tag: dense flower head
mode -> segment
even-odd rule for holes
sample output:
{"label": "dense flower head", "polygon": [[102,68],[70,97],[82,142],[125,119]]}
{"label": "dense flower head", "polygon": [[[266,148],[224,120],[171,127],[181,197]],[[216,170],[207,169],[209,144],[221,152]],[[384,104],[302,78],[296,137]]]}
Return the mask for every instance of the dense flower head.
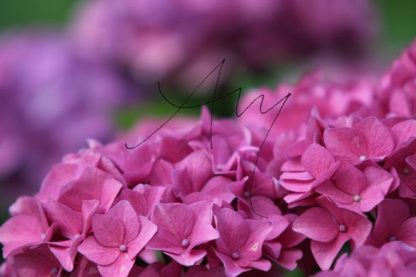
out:
{"label": "dense flower head", "polygon": [[[416,142],[415,114],[399,114],[379,108],[385,103],[386,87],[381,86],[385,76],[362,82],[357,78],[347,85],[343,82],[323,82],[313,74],[305,86],[306,77],[293,87],[293,104],[287,106],[289,113],[298,104],[311,99],[313,104],[304,106],[308,115],[293,126],[276,132],[265,132],[269,118],[261,118],[262,111],[252,111],[252,121],[229,119],[212,119],[208,109],[203,108],[199,119],[174,119],[158,132],[152,132],[165,122],[158,120],[144,120],[132,131],[107,145],[90,139],[86,148],[76,153],[66,155],[44,178],[40,191],[36,195],[20,197],[10,208],[11,218],[0,227],[0,240],[6,262],[1,269],[8,277],[34,272],[38,275],[71,274],[113,276],[186,276],[205,275],[232,276],[300,267],[312,275],[317,267],[324,271],[321,275],[346,274],[352,269],[359,276],[385,276],[407,274],[415,268],[416,226],[415,200]],[[343,99],[337,107],[315,104],[315,97]],[[282,92],[268,92],[272,98]]]}
{"label": "dense flower head", "polygon": [[91,1],[81,8],[79,17],[74,21],[74,34],[84,49],[112,63],[129,68],[136,77],[145,81],[176,78],[185,83],[194,78],[198,80],[216,64],[223,59],[227,60],[227,69],[262,69],[270,67],[278,61],[302,57],[319,52],[334,54],[356,54],[362,52],[368,45],[375,33],[375,23],[370,1],[349,1],[341,0],[331,1],[315,0],[307,5],[303,0],[298,1],[284,0],[243,1],[239,0],[227,1],[216,0],[207,2],[200,0],[195,1],[183,0],[168,1],[158,0],[135,1],[127,0],[115,1]]}
{"label": "dense flower head", "polygon": [[[55,33],[37,32],[14,35],[4,35],[0,40],[0,180],[10,186],[6,188],[2,187],[2,193],[19,192],[23,185],[34,185],[24,190],[33,192],[39,189],[37,185],[52,164],[56,163],[63,154],[76,150],[85,144],[85,138],[92,137],[105,141],[110,138],[114,128],[110,115],[127,98],[125,84],[108,69],[83,57],[72,45],[68,39]],[[13,195],[3,199],[17,197]]]}

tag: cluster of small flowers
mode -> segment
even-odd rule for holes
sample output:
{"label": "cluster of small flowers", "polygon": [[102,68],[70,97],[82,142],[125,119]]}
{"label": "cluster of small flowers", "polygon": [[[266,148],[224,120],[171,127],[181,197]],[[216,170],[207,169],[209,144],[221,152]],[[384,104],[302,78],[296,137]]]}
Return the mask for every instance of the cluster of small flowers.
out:
{"label": "cluster of small flowers", "polygon": [[139,1],[123,0],[117,1],[106,0],[102,1],[91,1],[81,10],[73,25],[74,36],[84,50],[100,59],[115,63],[129,69],[138,78],[146,82],[157,80],[180,80],[184,86],[195,78],[199,80],[219,61],[225,58],[227,62],[226,72],[244,69],[267,69],[277,65],[279,61],[303,58],[321,53],[337,56],[357,57],[365,53],[376,32],[375,16],[371,1],[319,0],[308,1],[298,0],[265,0],[261,1],[241,0],[222,1],[184,0],[165,1],[161,0],[149,0]]}
{"label": "cluster of small flowers", "polygon": [[127,85],[109,69],[96,62],[83,58],[66,37],[55,34],[43,32],[39,33],[24,33],[3,35],[0,42],[0,173],[2,206],[23,192],[32,193],[38,190],[38,183],[53,164],[57,162],[63,154],[76,150],[84,145],[86,137],[93,137],[105,141],[109,140],[114,132],[114,125],[109,118],[116,108],[127,101]]}
{"label": "cluster of small flowers", "polygon": [[[75,154],[67,155],[46,177],[38,194],[32,197],[21,197],[10,208],[11,217],[0,229],[0,240],[6,260],[1,271],[7,276],[46,276],[51,275],[90,276],[193,276],[201,274],[235,276],[254,269],[268,272],[274,263],[290,270],[307,263],[308,253],[312,253],[317,265],[323,270],[329,270],[347,241],[352,251],[351,258],[341,257],[334,270],[319,274],[348,275],[352,266],[361,277],[371,273],[405,273],[414,269],[416,240],[415,189],[416,163],[416,122],[413,111],[416,74],[416,42],[394,64],[391,70],[378,81],[364,76],[355,79],[329,78],[317,74],[306,77],[296,85],[278,87],[276,94],[286,90],[293,93],[276,124],[280,123],[287,112],[288,120],[295,120],[300,107],[311,115],[304,122],[274,133],[263,142],[264,127],[269,119],[251,114],[251,123],[229,119],[212,121],[208,111],[204,108],[200,120],[175,120],[148,138],[161,123],[157,121],[143,121],[135,131],[108,145],[102,145],[96,141],[89,141],[89,147]],[[141,142],[134,150],[126,148],[124,142]],[[374,261],[365,256],[375,252],[381,247]],[[316,105],[317,97],[327,102]]]}

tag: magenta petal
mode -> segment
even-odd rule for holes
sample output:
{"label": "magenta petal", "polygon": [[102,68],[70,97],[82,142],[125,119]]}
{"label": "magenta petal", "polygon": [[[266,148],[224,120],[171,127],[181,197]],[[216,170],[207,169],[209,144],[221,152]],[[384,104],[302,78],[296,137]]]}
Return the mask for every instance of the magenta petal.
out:
{"label": "magenta petal", "polygon": [[327,148],[336,156],[346,158],[350,160],[351,162],[355,162],[359,160],[360,155],[367,155],[367,143],[364,137],[360,134],[356,132],[351,128],[335,128],[333,129],[327,129],[324,133],[324,141]]}
{"label": "magenta petal", "polygon": [[242,273],[250,270],[250,268],[243,268],[238,265],[233,259],[226,255],[219,252],[215,250],[215,253],[220,259],[224,265],[225,271],[227,276],[234,277],[232,276],[237,276]]}
{"label": "magenta petal", "polygon": [[396,142],[397,145],[402,145],[400,144],[405,143],[410,139],[416,137],[416,120],[412,119],[410,119],[398,123],[393,126],[392,129]]}
{"label": "magenta petal", "polygon": [[81,238],[76,241],[67,241],[50,245],[49,246],[50,251],[51,251],[58,260],[62,266],[66,271],[70,272],[73,270],[74,266],[74,261],[75,257],[77,254],[77,248],[80,242],[81,242]]}
{"label": "magenta petal", "polygon": [[283,250],[277,260],[277,263],[283,267],[290,270],[294,270],[297,266],[297,261],[301,259],[303,255],[302,251],[298,250],[285,250],[287,249]]}
{"label": "magenta petal", "polygon": [[339,231],[339,227],[334,218],[328,211],[319,207],[311,208],[298,217],[293,224],[293,230],[304,235],[309,238],[316,241],[323,242],[329,242],[333,240],[337,235]]}
{"label": "magenta petal", "polygon": [[135,259],[133,258],[144,248],[146,244],[150,241],[157,231],[157,228],[155,224],[154,224],[149,220],[145,217],[141,216],[139,216],[140,224],[141,225],[140,232],[136,238],[129,242],[128,247],[128,254],[131,259]]}
{"label": "magenta petal", "polygon": [[110,248],[104,247],[96,241],[94,237],[90,236],[85,239],[81,245],[79,245],[78,250],[79,252],[93,262],[99,265],[108,265],[113,263],[117,259],[120,254],[119,248]]}
{"label": "magenta petal", "polygon": [[193,250],[183,252],[179,255],[174,254],[167,252],[166,254],[170,256],[172,258],[178,263],[184,266],[193,266],[205,256],[207,252],[205,250],[197,249],[191,249]]}
{"label": "magenta petal", "polygon": [[67,238],[72,238],[72,236],[82,233],[82,225],[83,225],[81,213],[75,211],[64,205],[59,202],[53,200],[49,200],[46,207],[47,213],[50,219],[53,222],[57,223],[59,228],[63,235]]}
{"label": "magenta petal", "polygon": [[0,229],[0,241],[3,245],[3,254],[6,258],[11,252],[20,248],[21,247],[41,243],[43,240],[43,238],[46,234],[46,230],[43,229],[38,220],[35,216],[21,214],[11,218],[2,225]]}
{"label": "magenta petal", "polygon": [[392,136],[388,128],[383,124],[375,117],[369,117],[364,119],[355,125],[354,128],[358,131],[364,136],[367,143],[368,149],[368,154],[370,158],[383,158],[390,154],[394,148],[395,144]]}
{"label": "magenta petal", "polygon": [[412,217],[403,222],[400,226],[397,233],[396,234],[397,239],[402,241],[414,247],[416,247],[416,231],[415,233],[416,227],[416,217]]}
{"label": "magenta petal", "polygon": [[102,276],[105,277],[127,277],[133,267],[135,261],[129,258],[127,254],[122,254],[118,256],[118,257],[112,264],[106,265],[98,265],[98,269]]}
{"label": "magenta petal", "polygon": [[306,150],[302,156],[302,164],[308,172],[309,172],[316,178],[318,178],[326,172],[331,166],[335,161],[333,155],[325,148],[318,144],[312,143]]}
{"label": "magenta petal", "polygon": [[92,224],[94,234],[98,241],[102,244],[109,247],[118,247],[122,244],[126,244],[130,241],[137,237],[137,235],[140,229],[140,224],[136,213],[131,205],[125,200],[118,203],[105,214],[97,214],[93,217]]}
{"label": "magenta petal", "polygon": [[397,199],[385,199],[378,207],[378,212],[376,221],[371,235],[371,239],[378,245],[384,243],[384,241],[388,239],[391,234],[397,233],[401,225],[410,215],[410,211],[408,205],[404,201]]}
{"label": "magenta petal", "polygon": [[315,240],[311,241],[311,249],[315,259],[319,266],[323,270],[328,270],[331,266],[335,258],[341,249],[344,243],[348,241],[348,236],[344,234],[341,234],[333,240],[328,242],[319,242]]}
{"label": "magenta petal", "polygon": [[190,237],[190,247],[199,245],[218,238],[219,234],[217,230],[216,231],[212,225],[213,220],[212,205],[210,202],[203,201],[205,202],[200,202],[190,205],[190,208],[194,210],[194,211],[197,216],[192,234]]}

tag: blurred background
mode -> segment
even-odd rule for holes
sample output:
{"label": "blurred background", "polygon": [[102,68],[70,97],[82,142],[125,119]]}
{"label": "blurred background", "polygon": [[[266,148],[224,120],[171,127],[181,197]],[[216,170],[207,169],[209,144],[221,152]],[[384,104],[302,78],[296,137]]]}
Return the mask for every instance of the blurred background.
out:
{"label": "blurred background", "polygon": [[[58,162],[63,154],[85,147],[87,138],[93,138],[103,142],[111,141],[118,133],[129,128],[142,116],[168,116],[175,110],[159,96],[157,88],[158,80],[166,95],[176,103],[181,103],[187,95],[222,59],[226,59],[219,84],[219,93],[224,93],[240,87],[244,90],[260,86],[274,87],[283,80],[287,82],[294,81],[305,72],[317,66],[343,64],[348,67],[371,68],[381,72],[416,36],[416,1],[315,0],[307,1],[303,0],[225,1],[177,0],[109,1],[45,0],[41,1],[23,0],[18,1],[2,0],[0,6],[0,224],[7,218],[7,208],[19,195],[35,193],[39,188],[43,178],[53,164]],[[210,76],[200,88],[192,102],[199,103],[207,99],[215,86],[215,76]],[[218,116],[231,116],[235,99],[228,98],[213,111]],[[199,109],[182,111],[183,115],[199,115]]]}

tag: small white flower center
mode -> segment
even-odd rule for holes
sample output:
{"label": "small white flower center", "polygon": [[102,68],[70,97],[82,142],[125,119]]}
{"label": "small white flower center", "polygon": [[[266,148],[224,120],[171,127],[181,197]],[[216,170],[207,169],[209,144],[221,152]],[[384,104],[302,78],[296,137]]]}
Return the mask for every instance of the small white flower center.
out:
{"label": "small white flower center", "polygon": [[187,239],[183,239],[181,242],[182,247],[186,248],[187,247],[189,246],[189,240]]}
{"label": "small white flower center", "polygon": [[346,226],[344,224],[340,224],[342,225],[339,225],[339,231],[341,232],[345,232],[346,230]]}
{"label": "small white flower center", "polygon": [[125,244],[122,244],[122,246],[121,244],[119,248],[120,252],[127,252],[127,246]]}
{"label": "small white flower center", "polygon": [[238,260],[240,258],[240,254],[237,252],[233,252],[232,255],[232,257],[234,260]]}
{"label": "small white flower center", "polygon": [[367,159],[366,155],[360,155],[359,158],[360,161],[363,161]]}
{"label": "small white flower center", "polygon": [[353,199],[355,202],[360,202],[361,200],[361,199],[360,195],[355,195],[354,194]]}

